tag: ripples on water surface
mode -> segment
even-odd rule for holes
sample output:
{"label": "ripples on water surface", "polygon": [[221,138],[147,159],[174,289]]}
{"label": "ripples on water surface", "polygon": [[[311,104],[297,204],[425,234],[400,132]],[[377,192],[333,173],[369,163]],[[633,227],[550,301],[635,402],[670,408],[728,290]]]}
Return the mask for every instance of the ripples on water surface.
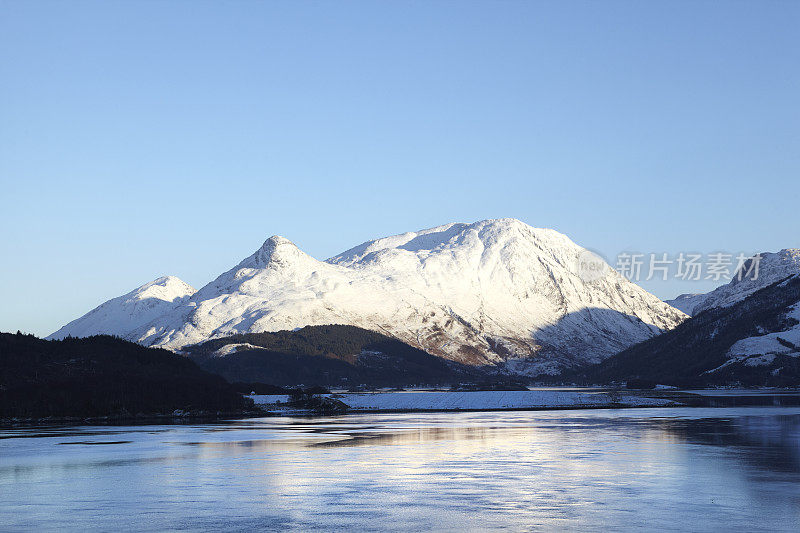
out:
{"label": "ripples on water surface", "polygon": [[269,418],[203,425],[49,428],[0,430],[0,529],[162,529],[427,530],[602,530],[615,529],[793,531],[800,530],[800,407],[664,409],[403,414],[358,414],[327,418]]}

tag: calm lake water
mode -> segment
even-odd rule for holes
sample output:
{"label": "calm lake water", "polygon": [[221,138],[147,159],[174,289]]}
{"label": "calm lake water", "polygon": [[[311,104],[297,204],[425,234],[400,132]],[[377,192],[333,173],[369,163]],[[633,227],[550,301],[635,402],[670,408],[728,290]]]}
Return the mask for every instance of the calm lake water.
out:
{"label": "calm lake water", "polygon": [[358,414],[325,418],[264,418],[224,423],[189,425],[0,429],[0,530],[40,529],[235,530],[267,529],[318,530],[590,530],[627,529],[717,531],[797,531],[800,527],[800,407],[737,407],[562,411],[403,414]]}

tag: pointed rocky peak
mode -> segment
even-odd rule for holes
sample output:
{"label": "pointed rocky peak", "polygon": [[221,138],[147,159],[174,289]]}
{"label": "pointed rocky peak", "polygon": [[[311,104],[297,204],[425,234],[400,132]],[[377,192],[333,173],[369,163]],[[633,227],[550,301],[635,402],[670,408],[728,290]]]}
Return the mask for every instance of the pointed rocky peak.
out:
{"label": "pointed rocky peak", "polygon": [[274,235],[266,240],[263,244],[255,253],[244,260],[237,267],[237,269],[246,268],[263,269],[278,266],[286,266],[299,263],[316,262],[316,260],[306,254],[302,251],[291,241],[279,235]]}
{"label": "pointed rocky peak", "polygon": [[279,235],[274,235],[269,238],[251,255],[242,260],[236,265],[203,287],[191,299],[196,302],[217,297],[221,294],[232,294],[242,290],[242,284],[249,280],[274,273],[292,277],[301,273],[317,270],[321,263],[303,252],[291,241]]}

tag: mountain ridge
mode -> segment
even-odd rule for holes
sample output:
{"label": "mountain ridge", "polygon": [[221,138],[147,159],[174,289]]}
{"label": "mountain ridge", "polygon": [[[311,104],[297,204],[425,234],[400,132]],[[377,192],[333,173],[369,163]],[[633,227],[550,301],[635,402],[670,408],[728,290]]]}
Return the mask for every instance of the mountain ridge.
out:
{"label": "mountain ridge", "polygon": [[695,315],[712,308],[729,306],[739,302],[755,292],[785,277],[800,273],[800,249],[792,248],[787,248],[776,252],[762,252],[746,260],[734,274],[729,282],[707,293],[693,294],[683,294],[672,300],[666,300],[667,303],[691,316]]}
{"label": "mountain ridge", "polygon": [[146,324],[179,306],[184,301],[197,292],[192,286],[175,276],[162,276],[135,289],[121,296],[108,300],[81,317],[70,322],[46,338],[59,340],[68,336],[84,337],[111,332],[120,327],[120,322],[127,322],[131,330]]}
{"label": "mountain ridge", "polygon": [[697,386],[739,384],[754,386],[796,386],[800,379],[800,274],[794,274],[763,287],[731,305],[711,308],[691,318],[669,332],[635,345],[588,369],[578,378],[595,383],[639,379],[682,386]]}
{"label": "mountain ridge", "polygon": [[[601,265],[602,275],[591,280],[579,268],[588,251],[555,230],[535,228],[515,219],[494,219],[469,224],[453,223],[368,241],[320,262],[280,235],[271,237],[255,252],[148,323],[112,332],[144,344],[176,349],[208,339],[248,332],[291,330],[305,326],[338,324],[355,326],[385,334],[441,357],[464,364],[505,366],[511,372],[531,375],[557,373],[563,368],[598,361],[634,343],[650,337],[681,322],[686,316],[616,273],[607,263]],[[70,333],[62,327],[58,334]]]}

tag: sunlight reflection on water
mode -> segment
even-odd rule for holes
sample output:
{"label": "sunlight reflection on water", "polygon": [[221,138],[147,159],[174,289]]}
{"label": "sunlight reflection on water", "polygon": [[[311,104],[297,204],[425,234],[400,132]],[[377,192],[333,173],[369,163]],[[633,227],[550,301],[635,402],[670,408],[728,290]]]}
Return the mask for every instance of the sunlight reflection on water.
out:
{"label": "sunlight reflection on water", "polygon": [[269,418],[203,425],[12,429],[0,431],[0,529],[192,529],[397,530],[576,529],[797,530],[800,518],[800,408],[758,408],[664,409],[402,414],[360,414],[319,418]]}

